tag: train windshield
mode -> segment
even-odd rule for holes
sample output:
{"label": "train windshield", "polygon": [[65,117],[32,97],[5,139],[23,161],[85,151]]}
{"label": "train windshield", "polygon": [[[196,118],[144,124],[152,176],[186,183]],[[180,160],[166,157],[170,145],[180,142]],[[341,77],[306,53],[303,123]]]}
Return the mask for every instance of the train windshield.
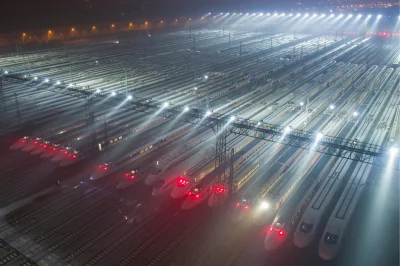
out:
{"label": "train windshield", "polygon": [[197,186],[192,189],[192,193],[195,194],[200,193],[203,189],[203,185],[199,184]]}
{"label": "train windshield", "polygon": [[332,234],[328,232],[325,234],[324,241],[324,242],[330,245],[336,245],[337,242],[339,237],[340,236]]}
{"label": "train windshield", "polygon": [[284,227],[284,223],[277,222],[274,226],[274,228],[278,230],[283,228]]}
{"label": "train windshield", "polygon": [[242,205],[246,205],[250,204],[250,199],[246,197],[247,198],[243,198],[241,199],[241,203]]}
{"label": "train windshield", "polygon": [[312,230],[313,226],[312,224],[308,224],[304,222],[302,222],[299,229],[300,229],[300,231],[304,233],[308,233]]}

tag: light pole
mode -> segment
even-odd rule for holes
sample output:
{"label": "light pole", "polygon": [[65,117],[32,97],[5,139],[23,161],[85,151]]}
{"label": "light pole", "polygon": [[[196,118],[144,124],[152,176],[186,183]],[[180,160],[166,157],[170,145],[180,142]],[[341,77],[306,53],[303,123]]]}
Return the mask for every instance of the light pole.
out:
{"label": "light pole", "polygon": [[125,86],[126,94],[128,97],[128,89],[127,74],[127,70],[125,67]]}
{"label": "light pole", "polygon": [[208,78],[209,79],[208,75],[205,75],[204,78],[205,78],[207,82],[206,95],[206,107],[208,110],[209,106],[209,82]]}
{"label": "light pole", "polygon": [[70,59],[70,83],[73,84],[72,69],[72,59]]}

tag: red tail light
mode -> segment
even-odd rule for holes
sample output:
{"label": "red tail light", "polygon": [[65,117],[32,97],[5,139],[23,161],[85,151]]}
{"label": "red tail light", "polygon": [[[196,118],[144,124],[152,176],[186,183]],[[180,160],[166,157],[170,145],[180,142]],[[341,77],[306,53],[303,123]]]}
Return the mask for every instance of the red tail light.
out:
{"label": "red tail light", "polygon": [[126,173],[125,176],[127,178],[131,179],[131,180],[135,179],[135,175],[130,173]]}
{"label": "red tail light", "polygon": [[269,228],[270,233],[271,232],[273,231],[273,227],[271,225]]}
{"label": "red tail light", "polygon": [[284,236],[284,231],[282,230],[280,230],[278,234],[280,236]]}
{"label": "red tail light", "polygon": [[221,195],[219,194],[224,194],[225,190],[226,189],[222,186],[215,186],[215,188],[214,189],[216,194]]}
{"label": "red tail light", "polygon": [[244,208],[246,210],[250,209],[249,208],[249,205],[245,205]]}
{"label": "red tail light", "polygon": [[238,201],[236,204],[236,207],[240,207],[240,203]]}
{"label": "red tail light", "polygon": [[189,183],[188,179],[181,177],[179,177],[177,181],[177,186],[180,187],[184,187],[188,185]]}
{"label": "red tail light", "polygon": [[192,194],[191,190],[188,194],[188,196],[191,196]]}
{"label": "red tail light", "polygon": [[108,169],[108,167],[106,166],[100,165],[99,168],[104,171],[107,171]]}
{"label": "red tail light", "polygon": [[51,150],[55,151],[58,149],[54,148]]}
{"label": "red tail light", "polygon": [[75,159],[76,157],[76,155],[73,155],[72,158]]}
{"label": "red tail light", "polygon": [[197,199],[201,196],[198,194],[197,194],[195,195],[195,199]]}

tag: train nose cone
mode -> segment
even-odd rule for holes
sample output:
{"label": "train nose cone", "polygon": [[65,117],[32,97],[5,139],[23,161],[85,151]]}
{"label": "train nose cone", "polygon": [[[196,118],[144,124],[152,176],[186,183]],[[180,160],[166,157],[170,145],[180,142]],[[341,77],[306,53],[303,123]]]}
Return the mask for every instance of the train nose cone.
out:
{"label": "train nose cone", "polygon": [[313,238],[311,232],[306,234],[302,232],[296,231],[295,235],[294,236],[293,242],[297,247],[302,248],[309,246]]}
{"label": "train nose cone", "polygon": [[190,190],[190,186],[185,186],[187,187],[174,187],[171,192],[170,195],[173,199],[180,199],[184,197],[189,191]]}
{"label": "train nose cone", "polygon": [[159,177],[155,175],[149,174],[146,178],[144,183],[147,185],[154,185],[155,181],[156,182],[158,178]]}
{"label": "train nose cone", "polygon": [[25,145],[22,150],[22,151],[27,152],[32,150],[33,148],[34,150],[34,144],[27,144],[29,145]]}
{"label": "train nose cone", "polygon": [[152,192],[152,196],[159,196],[160,193],[158,189],[153,189]]}
{"label": "train nose cone", "polygon": [[62,160],[64,156],[64,155],[60,153],[58,154],[54,157],[52,159],[53,162],[58,162]]}
{"label": "train nose cone", "polygon": [[35,149],[30,153],[33,155],[38,155],[42,153],[43,153],[43,149],[39,148]]}
{"label": "train nose cone", "polygon": [[47,158],[57,155],[55,153],[47,152],[43,153],[40,155],[40,158]]}
{"label": "train nose cone", "polygon": [[104,173],[97,171],[96,171],[90,176],[90,180],[94,180],[102,178],[104,175]]}
{"label": "train nose cone", "polygon": [[[320,243],[319,245],[318,252],[319,256],[324,260],[332,260],[338,253],[339,248],[336,246],[329,246],[324,243]],[[321,241],[323,241],[322,239]]]}
{"label": "train nose cone", "polygon": [[25,143],[18,141],[17,142],[10,146],[9,149],[10,150],[16,150],[22,148],[25,144]]}

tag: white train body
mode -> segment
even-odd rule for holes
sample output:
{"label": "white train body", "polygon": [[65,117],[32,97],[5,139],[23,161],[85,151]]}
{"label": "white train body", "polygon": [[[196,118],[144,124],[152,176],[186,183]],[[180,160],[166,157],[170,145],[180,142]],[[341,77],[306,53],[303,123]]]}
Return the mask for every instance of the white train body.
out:
{"label": "white train body", "polygon": [[302,216],[294,235],[294,244],[299,247],[306,247],[311,243],[315,236],[320,222],[327,208],[330,204],[342,181],[347,171],[351,164],[352,163],[342,157],[336,163],[327,176],[314,197],[313,198]]}
{"label": "white train body", "polygon": [[165,146],[165,145],[170,143],[174,141],[178,138],[185,134],[195,125],[190,124],[189,125],[185,125],[170,133],[162,136],[157,140],[150,143],[146,144],[141,147],[135,149],[128,155],[116,162],[112,162],[111,164],[107,163],[107,170],[104,170],[101,165],[95,169],[92,173],[90,177],[91,180],[99,179],[128,165],[131,164],[153,151],[155,147]]}
{"label": "white train body", "polygon": [[36,138],[32,140],[27,142],[26,143],[22,148],[22,151],[27,152],[29,152],[35,149],[40,146],[41,141],[42,139],[40,138]]}
{"label": "white train body", "polygon": [[[213,147],[209,147],[204,149],[203,149],[176,165],[172,163],[170,168],[166,169],[155,183],[153,188],[152,195],[155,196],[160,196],[170,192],[176,187],[178,186],[178,179],[182,177],[189,168],[199,162],[204,161],[210,160],[214,161],[213,159],[215,155],[215,151]],[[190,190],[189,183],[183,183],[179,186],[183,186],[183,190],[188,192]]]}
{"label": "white train body", "polygon": [[21,149],[31,141],[31,138],[29,136],[25,136],[19,139],[13,144],[9,147],[10,150],[14,150]]}
{"label": "white train body", "polygon": [[[340,250],[342,243],[345,234],[351,217],[365,188],[365,185],[372,168],[372,164],[366,164],[358,163],[351,175],[328,221],[321,239],[320,239],[318,251],[320,257],[326,260],[330,260],[336,257]],[[388,129],[391,125],[386,123],[393,120],[396,114],[397,107],[400,103],[399,89],[394,87],[398,79],[399,69],[394,72],[390,67],[385,73],[381,79],[377,81],[374,88],[383,92],[375,102],[369,113],[371,117],[362,126],[366,128],[356,136],[361,142],[369,142],[375,145],[382,146],[388,134]],[[389,86],[384,86],[387,80],[393,72],[395,73],[389,81]],[[383,122],[384,126],[375,127]],[[380,110],[384,110],[382,115]],[[368,161],[372,163],[372,158]],[[392,89],[394,94],[391,94]]]}
{"label": "white train body", "polygon": [[159,158],[154,165],[153,168],[148,175],[145,180],[145,185],[154,185],[157,180],[164,175],[164,173],[170,170],[174,167],[199,151],[205,143],[209,141],[213,134],[212,132],[206,131],[199,136],[195,137],[190,140],[186,142],[184,146],[180,146],[168,153]]}

